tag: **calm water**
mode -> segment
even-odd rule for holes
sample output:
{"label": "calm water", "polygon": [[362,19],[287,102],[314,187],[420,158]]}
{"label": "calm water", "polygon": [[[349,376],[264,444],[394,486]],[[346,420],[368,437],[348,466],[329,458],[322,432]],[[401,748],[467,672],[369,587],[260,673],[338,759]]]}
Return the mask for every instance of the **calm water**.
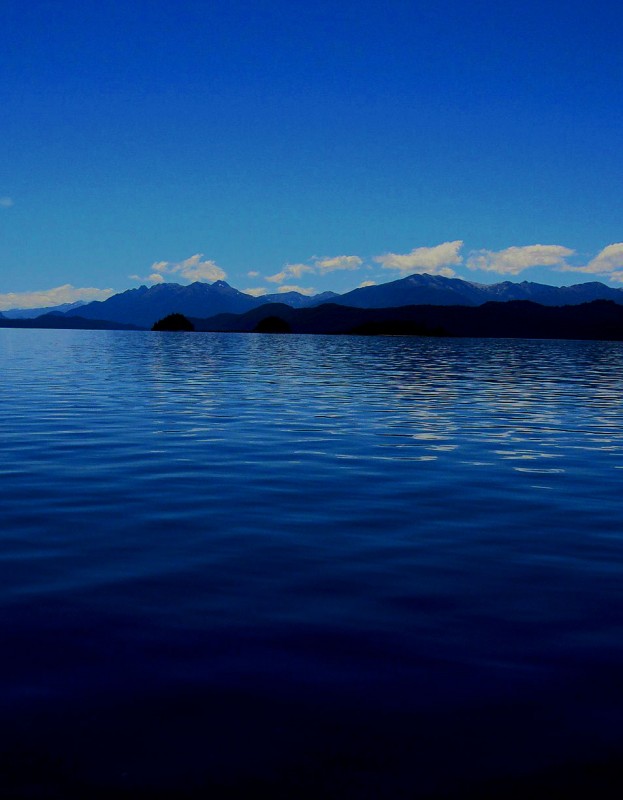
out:
{"label": "calm water", "polygon": [[6,797],[141,796],[254,797],[263,789],[275,797],[428,797],[440,792],[508,797],[510,785],[547,786],[551,781],[614,780],[614,765],[623,751],[623,345],[618,343],[1,330],[0,335],[0,631],[1,787]]}

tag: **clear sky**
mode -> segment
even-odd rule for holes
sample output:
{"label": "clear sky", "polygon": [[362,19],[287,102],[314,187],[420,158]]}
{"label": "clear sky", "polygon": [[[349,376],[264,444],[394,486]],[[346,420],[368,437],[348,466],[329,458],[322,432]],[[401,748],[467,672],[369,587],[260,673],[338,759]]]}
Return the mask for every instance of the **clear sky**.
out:
{"label": "clear sky", "polygon": [[565,284],[594,279],[623,286],[623,5],[616,3],[453,0],[315,1],[247,0],[117,0],[1,0],[0,11],[0,308],[28,304],[27,292],[57,301],[104,296],[90,290],[121,290],[153,281],[226,278],[236,288],[275,292],[286,286],[344,291],[368,281],[385,282],[413,272],[437,272],[487,283],[506,279]]}

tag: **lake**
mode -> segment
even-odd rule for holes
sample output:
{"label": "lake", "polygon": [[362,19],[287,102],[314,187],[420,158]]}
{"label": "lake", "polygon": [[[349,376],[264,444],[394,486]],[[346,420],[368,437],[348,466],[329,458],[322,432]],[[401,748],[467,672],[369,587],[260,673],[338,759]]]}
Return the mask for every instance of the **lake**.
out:
{"label": "lake", "polygon": [[623,343],[599,342],[8,330],[0,330],[0,631],[1,787],[4,797],[288,797],[359,798],[552,796],[551,790],[586,786],[593,796],[620,796],[623,737]]}

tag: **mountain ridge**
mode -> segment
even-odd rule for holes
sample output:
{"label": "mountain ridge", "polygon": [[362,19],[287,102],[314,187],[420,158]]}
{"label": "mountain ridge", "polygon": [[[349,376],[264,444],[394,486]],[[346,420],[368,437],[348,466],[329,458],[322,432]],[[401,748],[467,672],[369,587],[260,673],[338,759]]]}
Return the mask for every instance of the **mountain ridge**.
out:
{"label": "mountain ridge", "polygon": [[[189,317],[205,319],[224,313],[240,314],[275,302],[299,309],[313,307],[328,302],[337,302],[342,306],[361,308],[388,308],[409,305],[462,306],[478,306],[490,301],[529,300],[545,306],[575,305],[596,300],[611,300],[623,306],[623,290],[595,281],[560,287],[526,281],[519,282],[505,281],[493,284],[481,284],[462,279],[424,274],[414,274],[382,284],[358,288],[340,295],[333,292],[324,292],[310,297],[298,292],[276,293],[255,297],[239,290],[222,281],[211,283],[195,282],[189,285],[173,283],[160,283],[149,287],[144,285],[118,293],[103,301],[94,301],[80,305],[78,314],[81,318],[100,320],[149,328],[158,320],[172,313],[181,313]],[[77,308],[72,303],[72,308],[65,310],[60,306],[40,309],[41,313],[76,315]],[[5,316],[15,318],[34,318],[40,316],[34,308],[16,317],[5,312]]]}
{"label": "mountain ridge", "polygon": [[383,284],[355,289],[340,296],[340,304],[363,308],[395,307],[410,304],[425,305],[481,305],[491,300],[509,301],[514,300],[531,300],[542,305],[572,305],[603,299],[623,304],[623,289],[613,288],[598,282],[588,282],[565,287],[559,287],[527,281],[519,283],[505,281],[493,284],[478,284],[459,278],[415,274]]}
{"label": "mountain ridge", "polygon": [[[145,328],[149,328],[160,319],[172,313],[181,313],[189,317],[198,316],[205,317],[220,313],[242,313],[265,304],[282,295],[269,295],[256,298],[233,287],[224,281],[217,281],[211,284],[197,281],[186,286],[175,283],[163,283],[148,287],[144,285],[115,295],[103,301],[95,301],[80,307],[80,316],[89,319],[108,320],[115,323],[132,324]],[[315,298],[293,292],[288,294],[291,304],[303,307],[315,303]],[[322,298],[326,293],[316,296]]]}

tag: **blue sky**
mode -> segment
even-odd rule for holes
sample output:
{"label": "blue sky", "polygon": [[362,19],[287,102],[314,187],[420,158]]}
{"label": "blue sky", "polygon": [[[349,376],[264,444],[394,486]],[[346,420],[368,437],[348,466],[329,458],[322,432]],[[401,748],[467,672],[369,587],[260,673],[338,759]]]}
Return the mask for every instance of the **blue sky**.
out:
{"label": "blue sky", "polygon": [[224,278],[239,288],[274,292],[285,286],[346,291],[366,281],[385,282],[413,272],[437,272],[487,283],[507,279],[564,284],[596,279],[623,286],[623,49],[620,45],[623,6],[573,1],[504,3],[468,1],[212,2],[97,2],[4,0],[0,5],[0,144],[0,307],[103,296],[101,290],[124,290],[142,282]]}

